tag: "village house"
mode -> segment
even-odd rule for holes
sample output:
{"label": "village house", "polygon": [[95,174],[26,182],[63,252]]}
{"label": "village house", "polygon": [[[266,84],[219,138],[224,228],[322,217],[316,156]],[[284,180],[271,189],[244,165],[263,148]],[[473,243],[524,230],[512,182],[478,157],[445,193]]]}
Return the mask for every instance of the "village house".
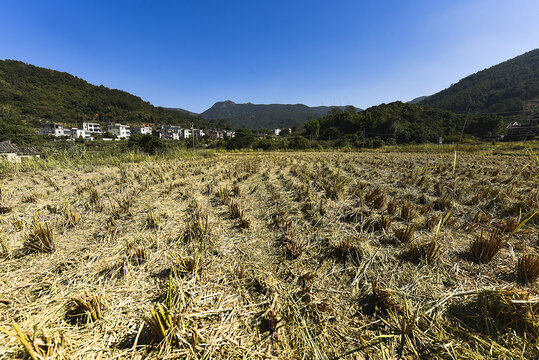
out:
{"label": "village house", "polygon": [[70,128],[72,129],[68,129],[64,130],[65,136],[70,136],[72,140],[76,140],[77,139],[82,138],[85,140],[93,140],[93,138],[86,130],[82,129],[74,128]]}
{"label": "village house", "polygon": [[102,133],[101,125],[97,123],[95,123],[83,122],[82,126],[82,130],[83,130],[88,134],[97,135],[101,135]]}
{"label": "village house", "polygon": [[508,133],[504,140],[515,141],[519,141],[531,139],[539,135],[539,114],[535,114],[524,123],[513,122],[508,125],[507,128]]}
{"label": "village house", "polygon": [[[41,124],[40,129],[37,134],[44,135],[49,135],[57,137],[67,136],[71,136],[71,132],[70,129],[65,129],[64,128],[63,124],[57,123],[49,123],[49,122]],[[68,134],[66,136],[66,130]]]}
{"label": "village house", "polygon": [[187,138],[191,137],[192,136],[191,129],[183,129],[181,136],[186,139]]}
{"label": "village house", "polygon": [[130,128],[128,125],[124,125],[116,123],[117,124],[111,124],[107,125],[107,132],[108,132],[116,136],[117,139],[125,139],[129,137],[130,137]]}
{"label": "village house", "polygon": [[133,135],[137,134],[146,135],[151,135],[152,133],[152,128],[148,126],[141,126],[139,127],[133,127],[131,130],[131,134]]}
{"label": "village house", "polygon": [[170,125],[162,125],[161,127],[160,138],[167,140],[179,140],[182,135],[182,130],[183,130],[180,126]]}
{"label": "village house", "polygon": [[213,130],[208,130],[207,133],[208,137],[212,139],[223,139],[224,137],[223,131],[222,130],[212,129]]}
{"label": "village house", "polygon": [[7,141],[0,142],[0,160],[5,160],[13,162],[21,162],[22,157],[23,158],[36,157],[40,156],[34,148],[30,147],[24,148],[20,148],[10,142],[8,139]]}
{"label": "village house", "polygon": [[193,129],[194,136],[197,138],[202,137],[206,135],[204,131],[200,129]]}
{"label": "village house", "polygon": [[234,138],[235,136],[235,131],[227,130],[223,130],[223,134],[225,138],[229,138],[227,137]]}

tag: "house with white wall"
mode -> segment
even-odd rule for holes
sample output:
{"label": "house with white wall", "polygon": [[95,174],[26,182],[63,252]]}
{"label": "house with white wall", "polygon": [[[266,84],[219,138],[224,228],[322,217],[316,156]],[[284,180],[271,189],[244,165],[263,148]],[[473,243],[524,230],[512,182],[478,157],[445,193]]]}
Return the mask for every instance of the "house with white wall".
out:
{"label": "house with white wall", "polygon": [[[49,135],[57,137],[68,136],[72,135],[71,134],[71,130],[70,129],[65,129],[63,125],[64,124],[56,123],[50,123],[49,122],[41,124],[38,134],[43,135]],[[66,130],[67,130],[67,134],[66,135]]]}
{"label": "house with white wall", "polygon": [[89,134],[98,135],[102,134],[101,124],[95,123],[83,122],[82,126],[82,130]]}
{"label": "house with white wall", "polygon": [[131,134],[133,135],[137,134],[146,135],[151,135],[152,133],[152,128],[148,126],[141,126],[139,127],[133,127],[131,130]]}
{"label": "house with white wall", "polygon": [[179,140],[182,136],[183,130],[180,126],[172,125],[162,125],[161,128],[160,136],[162,139],[171,140]]}
{"label": "house with white wall", "polygon": [[116,123],[117,124],[108,124],[107,127],[107,132],[108,132],[116,136],[117,139],[125,139],[129,137],[130,137],[131,133],[130,132],[130,128],[128,125],[124,125]]}

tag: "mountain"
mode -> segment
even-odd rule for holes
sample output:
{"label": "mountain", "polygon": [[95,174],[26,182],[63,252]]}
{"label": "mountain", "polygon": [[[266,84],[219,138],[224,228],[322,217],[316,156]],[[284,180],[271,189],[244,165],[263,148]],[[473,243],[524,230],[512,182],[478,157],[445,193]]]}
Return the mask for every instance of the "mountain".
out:
{"label": "mountain", "polygon": [[428,97],[419,103],[422,104],[463,113],[468,111],[475,112],[501,113],[512,114],[539,110],[539,48],[531,51],[466,77],[448,88]]}
{"label": "mountain", "polygon": [[24,132],[28,134],[28,129],[22,130],[16,126],[21,126],[37,128],[42,121],[59,121],[74,125],[81,121],[92,120],[102,122],[112,121],[133,124],[144,123],[167,124],[185,124],[206,122],[201,118],[188,113],[156,107],[136,96],[126,92],[105,87],[93,85],[77,77],[67,73],[34,66],[19,61],[9,60],[0,60],[0,133]]}
{"label": "mountain", "polygon": [[[206,119],[226,119],[231,123],[233,127],[245,127],[250,129],[291,127],[300,125],[307,121],[310,117],[316,118],[328,114],[332,108],[327,106],[309,107],[302,104],[256,104],[248,103],[238,104],[228,100],[221,102],[217,102],[210,108],[202,113],[201,116]],[[347,108],[342,106],[337,108],[342,109]]]}
{"label": "mountain", "polygon": [[412,104],[417,104],[426,99],[429,96],[421,96],[416,98],[415,98],[412,100],[407,102],[407,103]]}

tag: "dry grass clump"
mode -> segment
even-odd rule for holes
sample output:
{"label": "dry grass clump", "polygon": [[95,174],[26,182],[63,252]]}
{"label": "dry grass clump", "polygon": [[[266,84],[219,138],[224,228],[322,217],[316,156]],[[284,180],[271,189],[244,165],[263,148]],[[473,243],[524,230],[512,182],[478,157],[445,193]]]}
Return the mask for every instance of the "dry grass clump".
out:
{"label": "dry grass clump", "polygon": [[533,284],[539,276],[539,256],[535,255],[528,254],[524,254],[517,262],[516,273],[517,282],[522,285],[529,284]]}
{"label": "dry grass clump", "polygon": [[261,326],[263,329],[273,333],[277,330],[278,326],[282,321],[282,317],[280,313],[281,312],[279,299],[277,295],[275,295],[270,305],[263,314],[260,319],[261,323]]}
{"label": "dry grass clump", "polygon": [[293,258],[295,259],[302,255],[305,249],[305,248],[302,242],[298,239],[294,237],[290,238],[287,237],[284,242],[284,245],[285,253],[289,258]]}
{"label": "dry grass clump", "polygon": [[22,217],[15,215],[14,215],[11,222],[14,228],[18,231],[22,230],[24,226],[24,221]]}
{"label": "dry grass clump", "polygon": [[393,293],[391,290],[380,288],[376,280],[371,281],[371,293],[367,296],[363,298],[361,305],[363,311],[368,314],[387,314],[389,310],[397,313],[402,311],[402,307],[399,302],[395,298]]}
{"label": "dry grass clump", "polygon": [[393,198],[388,201],[386,210],[388,214],[388,215],[392,216],[395,215],[398,207],[397,201]]}
{"label": "dry grass clump", "polygon": [[405,227],[401,227],[401,228],[395,230],[395,237],[398,241],[398,242],[406,244],[410,243],[413,238],[416,229],[416,225],[414,224],[410,224]]}
{"label": "dry grass clump", "polygon": [[412,257],[415,261],[423,261],[429,264],[435,262],[439,255],[440,250],[440,246],[435,238],[427,243],[419,244],[413,244],[410,249],[410,253]]}
{"label": "dry grass clump", "polygon": [[387,232],[391,228],[392,220],[391,216],[386,215],[382,214],[376,221],[374,224],[374,229],[375,231],[382,230]]}
{"label": "dry grass clump", "polygon": [[190,205],[185,218],[185,227],[181,239],[185,243],[194,243],[205,249],[209,243],[210,239],[210,229],[208,219],[208,215],[203,215],[197,203],[195,202]]}
{"label": "dry grass clump", "polygon": [[174,266],[174,270],[182,276],[190,274],[199,274],[202,269],[202,265],[201,256],[200,252],[196,252],[195,254],[191,256],[173,255],[172,262]]}
{"label": "dry grass clump", "polygon": [[126,242],[126,252],[127,260],[132,264],[136,266],[142,265],[147,259],[146,251],[145,251],[144,247],[140,246],[136,246],[135,243],[131,242]]}
{"label": "dry grass clump", "polygon": [[151,208],[148,212],[147,219],[146,217],[145,224],[145,228],[148,229],[158,229],[159,227],[159,220],[158,215],[157,217]]}
{"label": "dry grass clump", "polygon": [[9,251],[5,243],[3,228],[1,229],[0,230],[0,257],[4,257],[8,255],[9,255]]}
{"label": "dry grass clump", "polygon": [[239,221],[239,226],[242,228],[249,228],[250,224],[250,221],[245,215],[239,204],[233,200],[230,200],[228,205],[231,213],[232,217],[237,218]]}
{"label": "dry grass clump", "polygon": [[170,343],[175,342],[178,340],[175,335],[176,330],[178,329],[181,323],[181,318],[175,313],[162,304],[159,303],[150,308],[144,319],[145,323],[149,328],[152,335],[157,342],[161,342],[165,340]]}
{"label": "dry grass clump", "polygon": [[477,293],[473,300],[466,303],[460,303],[451,307],[450,310],[451,314],[462,320],[468,326],[487,335],[496,335],[511,330],[521,334],[535,338],[539,335],[539,299],[532,294],[526,291],[515,289],[504,289],[502,290],[484,290]]}
{"label": "dry grass clump", "polygon": [[330,243],[330,249],[333,256],[342,261],[349,260],[353,262],[359,262],[363,257],[364,259],[364,255],[368,250],[368,246],[366,243],[355,237],[343,237],[335,240]]}
{"label": "dry grass clump", "polygon": [[68,321],[75,323],[89,323],[94,322],[101,318],[104,308],[103,298],[99,295],[90,295],[86,293],[81,296],[76,296],[71,299],[68,305],[68,310],[66,314]]}
{"label": "dry grass clump", "polygon": [[79,223],[81,219],[80,215],[74,211],[72,210],[71,206],[67,205],[63,207],[61,211],[62,221],[65,227],[72,227]]}
{"label": "dry grass clump", "polygon": [[16,323],[13,323],[13,327],[16,333],[16,338],[25,349],[29,357],[33,360],[63,358],[67,358],[64,353],[64,349],[66,347],[66,341],[63,334],[50,336],[45,329],[39,329],[35,325],[32,334],[24,334]]}
{"label": "dry grass clump", "polygon": [[504,238],[502,233],[500,233],[500,226],[496,230],[491,233],[489,237],[483,237],[483,231],[481,231],[481,235],[474,240],[471,245],[470,250],[473,259],[480,263],[486,263],[490,262],[499,251],[499,250],[505,246],[506,242]]}
{"label": "dry grass clump", "polygon": [[325,176],[320,179],[320,183],[325,192],[326,196],[331,199],[335,200],[341,198],[345,193],[346,186],[350,180],[341,174],[340,170],[336,173],[329,171]]}
{"label": "dry grass clump", "polygon": [[12,207],[8,206],[0,205],[0,215],[6,214],[12,211]]}
{"label": "dry grass clump", "polygon": [[88,204],[89,202],[89,207],[94,211],[98,212],[102,211],[103,207],[101,200],[101,195],[98,189],[91,185],[90,184],[87,188],[87,190],[89,195]]}
{"label": "dry grass clump", "polygon": [[32,223],[32,231],[26,234],[25,239],[23,246],[27,251],[32,252],[40,252],[49,253],[54,252],[55,248],[54,243],[54,236],[53,232],[48,223],[39,223],[35,217]]}
{"label": "dry grass clump", "polygon": [[402,206],[400,216],[400,218],[406,221],[410,221],[414,219],[416,217],[417,213],[414,205],[410,202],[406,202],[402,204]]}
{"label": "dry grass clump", "polygon": [[38,198],[39,198],[39,194],[35,192],[28,194],[24,194],[22,197],[22,202],[25,203],[33,203],[37,202]]}

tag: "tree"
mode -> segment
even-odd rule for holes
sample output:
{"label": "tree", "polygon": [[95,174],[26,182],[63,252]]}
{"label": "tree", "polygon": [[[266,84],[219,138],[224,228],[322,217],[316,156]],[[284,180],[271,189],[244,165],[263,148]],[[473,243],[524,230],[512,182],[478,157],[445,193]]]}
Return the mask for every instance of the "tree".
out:
{"label": "tree", "polygon": [[307,132],[312,138],[317,139],[319,135],[320,129],[320,123],[318,119],[311,118],[311,119],[304,124],[305,128]]}
{"label": "tree", "polygon": [[152,155],[154,154],[161,153],[165,151],[166,147],[164,140],[152,135],[147,135],[135,134],[129,138],[127,145],[128,148],[134,149],[138,149],[138,150]]}

